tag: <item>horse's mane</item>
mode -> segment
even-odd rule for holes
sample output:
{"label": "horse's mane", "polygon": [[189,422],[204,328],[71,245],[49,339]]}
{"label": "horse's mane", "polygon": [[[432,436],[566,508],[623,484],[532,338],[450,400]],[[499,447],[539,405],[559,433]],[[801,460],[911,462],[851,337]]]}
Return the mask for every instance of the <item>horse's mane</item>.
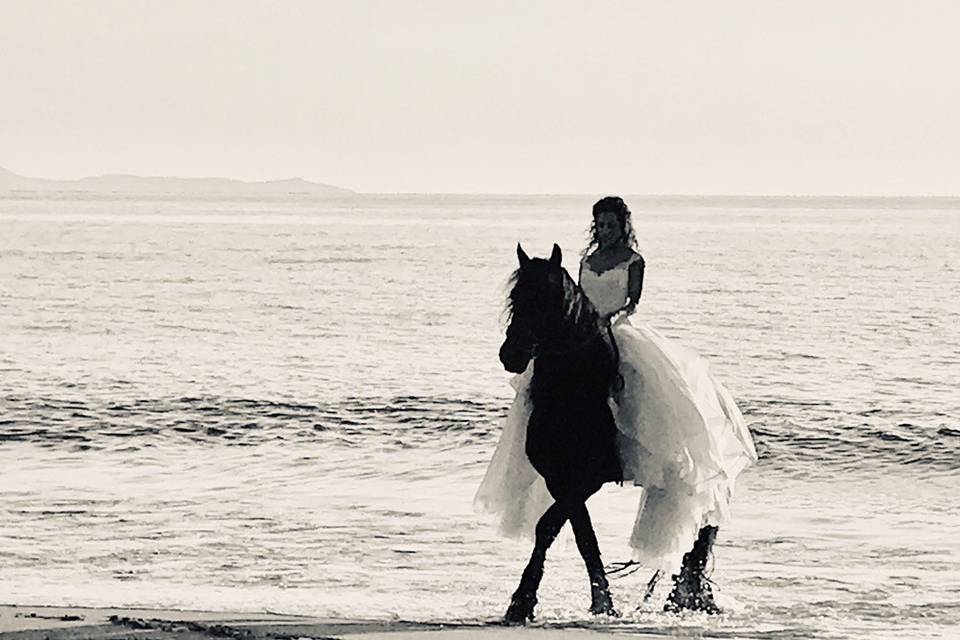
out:
{"label": "horse's mane", "polygon": [[596,325],[598,315],[595,308],[581,288],[572,278],[566,270],[562,269],[564,293],[564,314],[572,323],[581,328],[588,323],[592,327]]}
{"label": "horse's mane", "polygon": [[[561,324],[567,329],[565,333],[570,339],[580,342],[602,335],[598,320],[598,312],[582,289],[573,279],[564,267],[560,267],[563,306]],[[523,269],[519,268],[509,276],[507,283],[509,290],[504,311],[506,322],[510,323],[515,315],[516,305],[525,292],[522,281]],[[613,362],[613,374],[610,382],[611,388],[615,391],[622,389],[623,380],[619,372],[620,354],[610,328],[607,326],[605,339]]]}
{"label": "horse's mane", "polygon": [[[561,267],[563,294],[563,321],[570,323],[576,327],[579,333],[586,329],[595,327],[598,318],[596,310],[581,288],[573,279],[565,268]],[[522,290],[519,286],[522,269],[517,268],[509,277],[505,286],[509,291],[507,297],[503,315],[507,324],[513,319],[515,306]]]}

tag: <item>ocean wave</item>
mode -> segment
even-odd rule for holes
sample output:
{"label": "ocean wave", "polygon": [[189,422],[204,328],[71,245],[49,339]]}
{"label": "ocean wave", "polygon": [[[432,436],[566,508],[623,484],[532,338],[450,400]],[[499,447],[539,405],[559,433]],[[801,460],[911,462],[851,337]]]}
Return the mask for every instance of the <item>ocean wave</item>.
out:
{"label": "ocean wave", "polygon": [[[89,450],[148,447],[172,441],[201,445],[253,446],[269,442],[328,442],[332,445],[442,450],[473,444],[492,451],[508,407],[504,399],[404,395],[384,397],[351,397],[325,402],[284,399],[234,398],[210,395],[113,399],[10,396],[0,397],[0,443],[27,442]],[[856,469],[893,465],[931,468],[946,471],[960,470],[955,448],[960,429],[941,421],[945,416],[876,409],[846,412],[828,402],[747,401],[742,404],[764,466],[799,473],[814,473],[826,466]]]}
{"label": "ocean wave", "polygon": [[[8,396],[0,399],[0,442],[31,442],[49,445],[82,443],[86,448],[99,449],[116,448],[118,439],[124,440],[123,446],[150,446],[158,440],[180,439],[198,443],[257,444],[269,441],[312,441],[354,436],[374,441],[401,441],[413,446],[452,446],[466,438],[489,436],[505,413],[502,403],[455,399],[402,396],[386,398],[349,398],[339,401],[322,403],[207,396],[189,396],[165,398],[133,398],[120,401],[85,400],[47,397],[31,398]],[[448,434],[462,434],[458,439]]]}

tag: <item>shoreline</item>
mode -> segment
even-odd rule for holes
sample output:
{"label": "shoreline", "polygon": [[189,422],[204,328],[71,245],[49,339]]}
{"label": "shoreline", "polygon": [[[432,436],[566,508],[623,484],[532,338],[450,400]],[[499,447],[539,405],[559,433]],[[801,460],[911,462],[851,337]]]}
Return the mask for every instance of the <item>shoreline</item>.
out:
{"label": "shoreline", "polygon": [[45,605],[36,606],[0,604],[0,640],[115,640],[133,638],[145,640],[207,640],[211,638],[234,640],[331,640],[354,637],[358,640],[437,640],[450,637],[462,640],[494,640],[514,638],[520,635],[546,640],[584,640],[608,637],[654,638],[677,637],[674,629],[666,629],[661,633],[631,629],[600,629],[543,622],[525,627],[511,627],[496,623],[436,623],[400,620],[380,621],[329,619],[289,614],[256,613],[137,608],[104,608]]}

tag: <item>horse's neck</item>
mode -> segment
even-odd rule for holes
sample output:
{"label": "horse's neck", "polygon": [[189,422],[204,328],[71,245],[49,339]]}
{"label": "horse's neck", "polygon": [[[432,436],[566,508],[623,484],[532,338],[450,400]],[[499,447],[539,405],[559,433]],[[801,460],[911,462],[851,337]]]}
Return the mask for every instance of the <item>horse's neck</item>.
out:
{"label": "horse's neck", "polygon": [[538,387],[548,386],[553,387],[573,387],[586,391],[591,391],[606,396],[613,370],[611,353],[601,335],[597,334],[589,340],[570,345],[565,349],[552,350],[537,357],[534,368],[534,385]]}

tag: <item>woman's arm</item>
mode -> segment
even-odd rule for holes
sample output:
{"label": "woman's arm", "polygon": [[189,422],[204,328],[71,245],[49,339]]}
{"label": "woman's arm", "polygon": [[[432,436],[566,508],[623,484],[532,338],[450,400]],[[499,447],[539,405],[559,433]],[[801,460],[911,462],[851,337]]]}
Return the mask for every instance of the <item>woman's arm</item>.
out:
{"label": "woman's arm", "polygon": [[629,265],[628,290],[628,297],[633,307],[638,304],[642,293],[645,265],[644,258],[640,257]]}

